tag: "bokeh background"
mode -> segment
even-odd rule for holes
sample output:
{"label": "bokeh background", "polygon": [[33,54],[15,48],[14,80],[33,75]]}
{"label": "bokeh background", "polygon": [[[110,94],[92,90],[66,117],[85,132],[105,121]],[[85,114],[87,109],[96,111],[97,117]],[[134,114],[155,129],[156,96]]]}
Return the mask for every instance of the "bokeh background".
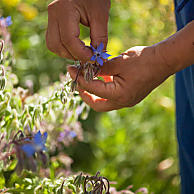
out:
{"label": "bokeh background", "polygon": [[[134,185],[134,188],[145,186],[151,191],[158,194],[171,194],[178,193],[180,182],[178,168],[177,149],[174,113],[174,81],[172,76],[142,102],[133,108],[120,110],[102,114],[91,111],[88,119],[82,122],[84,129],[84,141],[77,144],[65,150],[74,160],[72,167],[74,171],[84,171],[94,174],[99,170],[103,175],[116,182],[119,189],[124,188],[129,185]],[[0,0],[0,15],[7,16],[12,15],[13,24],[10,28],[15,54],[16,62],[13,66],[14,72],[19,78],[19,85],[27,88],[29,84],[33,84],[34,92],[39,91],[42,87],[46,86],[59,79],[59,74],[66,71],[66,65],[74,62],[59,57],[47,50],[45,42],[45,33],[47,25],[47,6],[50,1],[42,0]],[[133,46],[140,45],[152,45],[166,38],[175,32],[175,28],[173,0],[112,0],[112,6],[110,14],[109,31],[109,40],[108,49],[109,53],[115,56]],[[81,25],[81,34],[80,38],[88,44],[90,43],[89,34],[89,30]]]}

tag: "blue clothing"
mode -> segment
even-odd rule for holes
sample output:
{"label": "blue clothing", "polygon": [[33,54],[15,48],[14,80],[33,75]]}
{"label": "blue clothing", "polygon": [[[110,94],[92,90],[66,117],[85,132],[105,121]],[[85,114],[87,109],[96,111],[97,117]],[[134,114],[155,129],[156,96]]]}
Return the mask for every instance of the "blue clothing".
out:
{"label": "blue clothing", "polygon": [[[177,135],[179,147],[180,168],[181,184],[181,194],[194,194],[194,65],[193,65],[181,71],[176,74],[176,111]],[[189,23],[190,21],[194,20],[194,0],[175,0],[175,11],[177,27],[177,30],[179,30]]]}

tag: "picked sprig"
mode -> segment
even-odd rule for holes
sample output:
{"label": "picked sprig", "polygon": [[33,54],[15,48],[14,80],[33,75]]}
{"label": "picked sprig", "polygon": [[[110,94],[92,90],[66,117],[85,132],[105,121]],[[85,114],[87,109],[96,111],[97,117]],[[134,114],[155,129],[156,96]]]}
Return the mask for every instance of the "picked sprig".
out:
{"label": "picked sprig", "polygon": [[76,80],[72,81],[71,89],[73,93],[74,92],[77,86],[77,81],[80,73],[82,70],[83,76],[84,74],[84,78],[86,81],[90,81],[92,80],[97,76],[100,71],[100,66],[103,66],[104,62],[104,60],[108,59],[111,55],[106,53],[106,51],[104,51],[104,44],[101,42],[99,46],[95,49],[90,43],[91,48],[93,52],[93,56],[91,57],[90,61],[88,61],[84,64],[83,64],[79,61],[78,65],[77,63],[78,69],[78,71],[75,79]]}

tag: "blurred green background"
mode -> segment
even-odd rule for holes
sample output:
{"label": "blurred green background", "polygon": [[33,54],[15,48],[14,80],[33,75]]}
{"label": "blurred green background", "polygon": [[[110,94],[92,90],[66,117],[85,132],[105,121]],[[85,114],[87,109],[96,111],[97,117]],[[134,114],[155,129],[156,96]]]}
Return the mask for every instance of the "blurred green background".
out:
{"label": "blurred green background", "polygon": [[[89,118],[82,123],[85,130],[84,136],[85,140],[77,146],[72,146],[72,148],[65,151],[71,155],[74,160],[73,167],[74,171],[85,171],[93,174],[98,170],[105,176],[107,176],[110,180],[118,182],[117,187],[121,189],[133,184],[135,189],[144,186],[151,191],[158,194],[171,194],[178,193],[180,182],[178,174],[177,148],[176,139],[174,113],[174,79],[170,78],[150,95],[142,102],[133,108],[129,109],[128,108],[101,114],[91,111]],[[16,62],[13,67],[20,80],[19,85],[27,87],[31,79],[35,92],[44,87],[59,79],[59,74],[66,71],[66,65],[73,62],[61,58],[53,54],[47,50],[45,42],[45,33],[47,25],[47,6],[49,2],[45,0],[0,0],[0,15],[7,16],[12,15],[13,24],[10,28],[16,60]],[[108,50],[111,55],[116,56],[123,51],[133,46],[140,45],[151,45],[160,41],[166,38],[175,32],[174,16],[173,11],[173,0],[112,0],[112,6],[110,14],[109,31],[109,39]],[[89,45],[89,30],[81,25],[81,39]]]}

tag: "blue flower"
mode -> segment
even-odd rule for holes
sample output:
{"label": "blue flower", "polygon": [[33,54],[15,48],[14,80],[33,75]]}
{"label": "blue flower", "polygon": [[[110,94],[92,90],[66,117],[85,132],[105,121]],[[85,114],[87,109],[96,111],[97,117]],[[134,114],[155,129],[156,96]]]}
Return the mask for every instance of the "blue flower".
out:
{"label": "blue flower", "polygon": [[11,16],[9,16],[5,18],[3,17],[0,18],[0,24],[5,27],[7,27],[11,25],[12,25],[12,23]]}
{"label": "blue flower", "polygon": [[96,62],[102,66],[103,66],[103,59],[106,59],[111,56],[112,55],[110,55],[105,52],[103,52],[104,47],[103,43],[100,43],[100,44],[97,48],[96,50],[90,43],[90,45],[92,49],[94,54],[91,58],[90,60],[93,61],[98,61]]}
{"label": "blue flower", "polygon": [[32,156],[35,152],[38,152],[46,150],[46,149],[45,145],[46,141],[48,135],[46,131],[43,135],[42,135],[40,131],[39,132],[35,134],[33,138],[32,143],[28,143],[22,146],[22,150],[26,153],[28,157]]}

